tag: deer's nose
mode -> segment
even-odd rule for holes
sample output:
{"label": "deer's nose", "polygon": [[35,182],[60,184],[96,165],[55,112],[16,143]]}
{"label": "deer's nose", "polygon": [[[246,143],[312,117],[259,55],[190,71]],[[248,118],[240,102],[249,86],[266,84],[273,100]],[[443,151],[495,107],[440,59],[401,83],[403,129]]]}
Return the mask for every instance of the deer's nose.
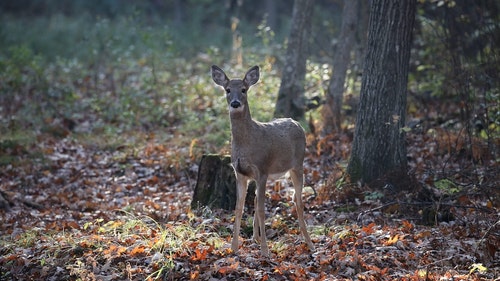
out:
{"label": "deer's nose", "polygon": [[238,101],[232,101],[230,104],[230,105],[232,108],[236,108],[240,107],[241,103]]}

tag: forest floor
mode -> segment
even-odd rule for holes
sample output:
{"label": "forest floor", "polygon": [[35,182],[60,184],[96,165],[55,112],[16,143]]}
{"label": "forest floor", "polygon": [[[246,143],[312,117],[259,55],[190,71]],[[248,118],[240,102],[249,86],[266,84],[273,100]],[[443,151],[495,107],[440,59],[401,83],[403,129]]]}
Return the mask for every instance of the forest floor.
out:
{"label": "forest floor", "polygon": [[[40,134],[37,141],[29,146],[2,142],[2,157],[14,157],[10,164],[2,164],[0,171],[0,280],[343,280],[494,280],[500,278],[500,240],[498,166],[494,159],[481,158],[483,164],[465,165],[467,157],[443,145],[443,134],[408,134],[411,177],[398,181],[398,176],[390,175],[371,185],[348,184],[342,173],[352,135],[344,134],[317,141],[310,135],[306,165],[306,186],[303,196],[306,206],[306,220],[316,249],[309,252],[299,233],[287,180],[269,186],[266,205],[268,243],[271,251],[270,258],[261,257],[258,245],[251,240],[251,207],[244,216],[239,254],[235,255],[230,249],[233,219],[233,212],[203,208],[191,211],[190,204],[197,177],[197,161],[188,148],[165,144],[160,135],[141,133],[129,138],[142,141],[109,145],[72,136],[61,138]],[[482,153],[475,151],[467,159],[480,158]],[[381,183],[386,189],[376,189]]]}

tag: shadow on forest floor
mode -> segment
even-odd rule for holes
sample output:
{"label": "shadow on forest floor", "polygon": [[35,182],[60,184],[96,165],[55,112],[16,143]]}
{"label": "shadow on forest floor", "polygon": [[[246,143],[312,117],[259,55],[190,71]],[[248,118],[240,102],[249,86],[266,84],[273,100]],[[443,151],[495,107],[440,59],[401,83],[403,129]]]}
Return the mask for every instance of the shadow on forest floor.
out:
{"label": "shadow on forest floor", "polygon": [[261,258],[257,245],[250,240],[252,226],[250,207],[244,217],[240,255],[234,255],[229,248],[232,225],[232,212],[208,209],[190,210],[189,206],[196,177],[197,163],[185,148],[162,143],[161,136],[135,134],[134,138],[145,140],[139,145],[94,143],[69,136],[59,139],[45,134],[29,146],[2,142],[2,157],[16,158],[9,164],[2,164],[0,192],[1,219],[0,270],[2,279],[95,280],[191,279],[286,280],[376,279],[437,280],[444,277],[456,280],[492,280],[499,276],[500,237],[497,166],[461,161],[461,157],[476,157],[451,153],[442,135],[408,134],[411,175],[389,174],[370,185],[348,183],[342,168],[351,138],[349,134],[332,136],[319,141],[310,136],[305,168],[306,186],[303,197],[306,203],[306,219],[317,251],[309,253],[300,238],[288,182],[283,180],[269,189],[266,203],[270,259]]}

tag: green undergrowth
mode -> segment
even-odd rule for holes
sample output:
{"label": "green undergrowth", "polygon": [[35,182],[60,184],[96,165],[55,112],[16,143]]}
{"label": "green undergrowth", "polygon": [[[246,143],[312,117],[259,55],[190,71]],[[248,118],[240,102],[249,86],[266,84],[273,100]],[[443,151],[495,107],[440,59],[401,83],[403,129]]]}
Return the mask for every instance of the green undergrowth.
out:
{"label": "green undergrowth", "polygon": [[[14,17],[1,15],[0,39],[0,117],[0,135],[22,130],[52,134],[57,137],[64,137],[71,133],[105,135],[110,135],[133,131],[165,131],[192,139],[204,136],[198,140],[220,146],[225,145],[230,134],[224,91],[214,84],[210,76],[210,66],[217,63],[233,78],[241,78],[250,66],[257,65],[261,66],[261,81],[253,88],[249,99],[253,117],[258,120],[267,121],[272,119],[280,82],[281,73],[275,66],[285,53],[281,43],[277,41],[274,33],[266,25],[265,20],[252,31],[241,26],[244,43],[238,51],[244,53],[243,66],[232,61],[231,49],[225,40],[216,39],[231,36],[229,29],[207,35],[203,25],[196,25],[197,10],[193,12],[190,32],[197,28],[203,36],[192,38],[161,19],[144,17],[140,14],[126,14],[111,19],[84,13],[72,17],[56,14],[44,17]],[[305,96],[322,94],[322,85],[328,77],[328,65],[308,62],[308,92]]]}
{"label": "green undergrowth", "polygon": [[[98,218],[81,225],[67,221],[65,230],[54,230],[37,228],[29,230],[19,235],[14,239],[3,237],[0,243],[5,259],[14,269],[23,258],[15,249],[22,248],[31,248],[41,269],[52,267],[56,264],[69,272],[70,276],[91,277],[95,274],[89,264],[96,263],[102,265],[114,263],[118,270],[122,268],[123,272],[112,272],[112,278],[125,278],[132,275],[141,276],[149,280],[156,280],[175,268],[174,259],[187,258],[193,260],[204,259],[208,251],[223,251],[222,246],[226,243],[226,239],[213,230],[213,225],[206,221],[188,219],[182,222],[173,222],[161,224],[149,217],[124,213],[113,220]],[[124,259],[128,260],[126,264],[119,261]],[[7,278],[13,276],[0,276]],[[57,276],[57,272],[51,273]]]}
{"label": "green undergrowth", "polygon": [[[188,50],[182,50],[182,43],[172,41],[173,29],[159,23],[147,24],[138,19],[124,17],[112,20],[101,18],[93,19],[86,15],[74,18],[55,15],[49,18],[37,18],[30,20],[4,17],[1,35],[4,40],[0,44],[0,66],[3,70],[0,74],[0,141],[5,141],[15,132],[27,132],[34,135],[46,134],[58,138],[71,137],[81,137],[85,140],[102,137],[106,139],[137,132],[143,133],[160,132],[171,135],[171,139],[184,139],[184,144],[190,145],[192,141],[210,151],[227,145],[230,134],[230,130],[223,90],[215,86],[210,77],[210,65],[218,64],[234,75],[243,75],[248,67],[235,67],[227,62],[231,56],[213,45],[206,45],[190,57]],[[246,66],[258,65],[262,67],[262,82],[252,90],[251,106],[254,118],[265,121],[272,119],[279,83],[279,73],[272,68],[269,57],[258,55],[262,50],[248,47]],[[7,163],[12,161],[4,158],[2,162]],[[20,37],[21,30],[27,30]]]}

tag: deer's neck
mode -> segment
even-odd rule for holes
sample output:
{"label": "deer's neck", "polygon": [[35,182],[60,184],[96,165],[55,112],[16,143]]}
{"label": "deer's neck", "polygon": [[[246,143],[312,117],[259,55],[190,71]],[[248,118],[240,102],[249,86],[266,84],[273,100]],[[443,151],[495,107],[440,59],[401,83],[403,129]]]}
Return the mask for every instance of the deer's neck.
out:
{"label": "deer's neck", "polygon": [[232,141],[233,145],[236,143],[242,143],[247,142],[252,140],[252,130],[254,130],[256,123],[251,117],[251,114],[248,108],[248,106],[246,103],[245,108],[242,112],[231,112],[230,117],[232,137]]}

